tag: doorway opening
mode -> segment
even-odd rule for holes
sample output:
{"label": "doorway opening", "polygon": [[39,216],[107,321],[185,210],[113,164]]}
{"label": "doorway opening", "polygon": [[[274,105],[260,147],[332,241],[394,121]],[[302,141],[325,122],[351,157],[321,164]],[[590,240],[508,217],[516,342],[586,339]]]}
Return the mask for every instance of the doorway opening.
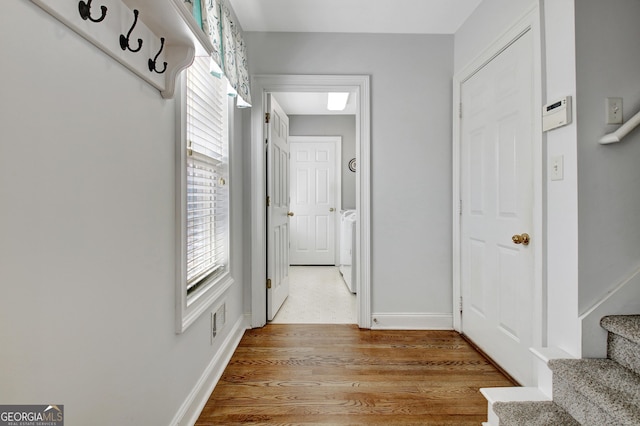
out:
{"label": "doorway opening", "polygon": [[274,75],[270,76],[253,76],[253,92],[258,100],[252,109],[251,180],[251,231],[252,236],[251,253],[251,327],[261,327],[267,323],[267,295],[265,289],[267,278],[267,237],[266,202],[267,198],[265,181],[266,171],[266,138],[268,130],[265,124],[265,114],[268,110],[267,100],[270,94],[304,92],[302,93],[352,92],[356,104],[355,125],[356,140],[355,145],[357,164],[355,175],[355,208],[357,215],[356,235],[355,240],[356,257],[354,264],[357,271],[355,279],[357,283],[356,317],[358,326],[364,328],[371,328],[370,265],[370,110],[369,76],[317,76]]}
{"label": "doorway opening", "polygon": [[290,294],[269,324],[353,324],[357,323],[356,312],[356,305],[357,299],[356,294],[349,291],[337,266],[313,266],[293,265],[290,267],[289,282]]}

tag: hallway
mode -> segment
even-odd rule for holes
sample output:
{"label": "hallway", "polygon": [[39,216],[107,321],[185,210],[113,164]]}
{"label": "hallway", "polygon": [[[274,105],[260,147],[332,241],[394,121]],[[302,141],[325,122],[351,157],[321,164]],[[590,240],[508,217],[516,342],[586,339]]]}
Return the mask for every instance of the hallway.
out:
{"label": "hallway", "polygon": [[337,267],[329,266],[290,266],[290,294],[270,324],[353,324],[357,323],[356,314],[356,295],[349,292]]}

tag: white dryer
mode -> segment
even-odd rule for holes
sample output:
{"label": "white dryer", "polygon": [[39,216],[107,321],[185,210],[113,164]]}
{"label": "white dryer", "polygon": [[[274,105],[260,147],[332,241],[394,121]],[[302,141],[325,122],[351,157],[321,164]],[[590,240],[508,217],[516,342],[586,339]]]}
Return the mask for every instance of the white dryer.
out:
{"label": "white dryer", "polygon": [[356,286],[355,243],[355,232],[356,214],[355,210],[347,210],[341,213],[340,232],[340,266],[339,268],[345,282],[350,292],[356,293]]}

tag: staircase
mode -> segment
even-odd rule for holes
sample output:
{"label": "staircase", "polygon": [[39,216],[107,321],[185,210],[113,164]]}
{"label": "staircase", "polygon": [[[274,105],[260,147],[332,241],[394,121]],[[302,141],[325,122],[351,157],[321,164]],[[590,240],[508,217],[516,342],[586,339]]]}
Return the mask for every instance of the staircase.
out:
{"label": "staircase", "polygon": [[622,316],[608,316],[601,319],[600,324],[608,333],[606,359],[550,359],[548,365],[553,375],[553,401],[525,401],[493,402],[492,408],[499,421],[500,426],[525,426],[591,425],[595,426],[640,425],[640,315],[626,315]]}

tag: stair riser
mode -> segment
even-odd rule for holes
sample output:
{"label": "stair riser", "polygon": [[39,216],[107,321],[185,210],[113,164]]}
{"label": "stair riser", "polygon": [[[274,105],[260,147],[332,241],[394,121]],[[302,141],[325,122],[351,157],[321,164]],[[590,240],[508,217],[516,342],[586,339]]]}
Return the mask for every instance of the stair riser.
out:
{"label": "stair riser", "polygon": [[553,401],[560,406],[578,421],[581,425],[588,426],[601,426],[603,425],[612,426],[620,424],[605,413],[599,408],[595,406],[581,394],[574,389],[572,385],[562,378],[554,374],[553,377]]}
{"label": "stair riser", "polygon": [[609,332],[608,335],[608,347],[607,356],[621,365],[633,371],[637,374],[640,374],[640,346],[637,344],[617,334]]}

